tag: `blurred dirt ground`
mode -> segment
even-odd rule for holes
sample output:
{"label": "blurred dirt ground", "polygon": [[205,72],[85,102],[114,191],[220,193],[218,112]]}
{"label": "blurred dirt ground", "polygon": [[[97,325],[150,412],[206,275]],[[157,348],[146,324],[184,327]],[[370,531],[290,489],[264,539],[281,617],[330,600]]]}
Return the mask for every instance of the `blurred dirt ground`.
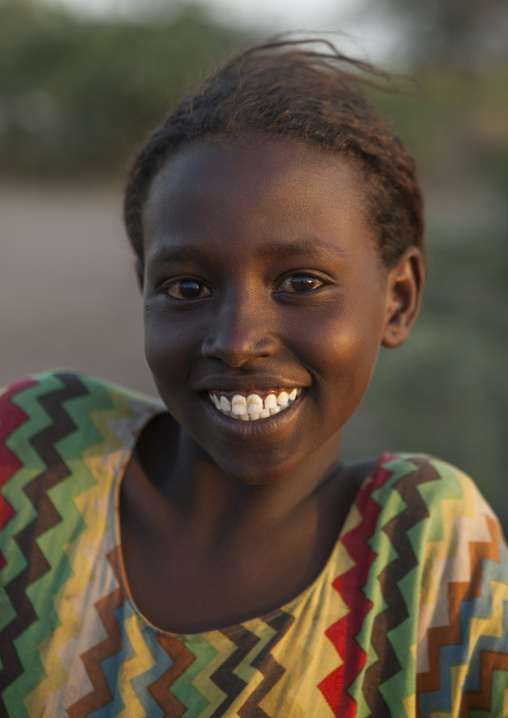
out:
{"label": "blurred dirt ground", "polygon": [[141,299],[134,275],[132,257],[121,222],[121,188],[112,186],[101,187],[0,185],[0,386],[31,373],[54,367],[64,367],[92,374],[151,394],[155,392],[144,358]]}

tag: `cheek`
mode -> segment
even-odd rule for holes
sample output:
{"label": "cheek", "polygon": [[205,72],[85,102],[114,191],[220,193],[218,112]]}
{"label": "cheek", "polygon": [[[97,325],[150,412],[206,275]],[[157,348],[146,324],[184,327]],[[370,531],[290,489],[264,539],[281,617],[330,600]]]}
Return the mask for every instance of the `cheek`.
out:
{"label": "cheek", "polygon": [[345,309],[339,312],[330,311],[319,321],[309,322],[301,328],[302,346],[306,359],[321,379],[317,384],[317,389],[341,402],[337,409],[353,413],[365,394],[375,366],[381,342],[382,330],[382,318],[380,313],[373,316],[371,312],[361,311],[361,306],[356,306],[353,311]]}
{"label": "cheek", "polygon": [[191,357],[197,350],[195,338],[195,333],[189,323],[181,320],[171,320],[162,312],[152,311],[148,309],[145,313],[145,354],[148,365],[157,383],[167,392],[181,386],[185,380]]}

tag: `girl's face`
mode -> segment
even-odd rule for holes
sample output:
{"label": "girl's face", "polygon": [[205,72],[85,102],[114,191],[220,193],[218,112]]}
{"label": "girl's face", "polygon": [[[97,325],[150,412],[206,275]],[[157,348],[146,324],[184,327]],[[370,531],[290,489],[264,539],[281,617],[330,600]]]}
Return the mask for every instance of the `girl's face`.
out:
{"label": "girl's face", "polygon": [[[154,181],[144,213],[146,263],[143,280],[147,359],[159,391],[170,413],[228,477],[247,483],[267,483],[288,475],[300,466],[319,466],[324,456],[337,451],[343,427],[358,406],[369,384],[381,343],[393,346],[403,342],[416,312],[417,281],[413,269],[416,250],[391,271],[382,266],[366,216],[361,174],[350,161],[292,141],[254,137],[240,145],[199,142],[169,160]],[[282,409],[266,417],[266,396],[272,392],[278,400],[283,389],[289,397],[282,396]],[[238,412],[246,400],[249,419],[224,414],[234,396]]]}

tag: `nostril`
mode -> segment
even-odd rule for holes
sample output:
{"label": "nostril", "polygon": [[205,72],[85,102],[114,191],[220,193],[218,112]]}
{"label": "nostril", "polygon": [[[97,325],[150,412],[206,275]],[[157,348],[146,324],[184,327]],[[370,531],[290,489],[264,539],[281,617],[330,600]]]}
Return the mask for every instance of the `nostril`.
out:
{"label": "nostril", "polygon": [[205,359],[216,358],[221,360],[231,367],[237,368],[255,359],[266,358],[272,356],[278,350],[278,341],[273,337],[264,337],[257,339],[249,333],[242,333],[242,336],[235,335],[204,339],[202,346],[202,354]]}

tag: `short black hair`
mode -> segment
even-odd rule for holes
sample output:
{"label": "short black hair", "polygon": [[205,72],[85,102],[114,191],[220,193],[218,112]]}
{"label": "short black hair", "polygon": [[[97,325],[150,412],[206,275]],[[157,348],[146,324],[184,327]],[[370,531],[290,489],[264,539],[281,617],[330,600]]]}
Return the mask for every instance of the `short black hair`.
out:
{"label": "short black hair", "polygon": [[[236,53],[206,78],[196,91],[185,97],[148,139],[133,162],[126,186],[124,209],[124,219],[129,239],[141,265],[144,259],[142,213],[152,182],[168,158],[190,143],[221,135],[241,142],[242,135],[254,132],[299,140],[321,148],[327,152],[351,158],[362,171],[366,205],[376,236],[381,259],[386,266],[392,266],[409,246],[423,247],[423,203],[414,161],[397,135],[360,89],[363,84],[379,87],[391,77],[371,65],[345,56],[328,40],[276,39]],[[312,48],[317,41],[325,48],[322,52]]]}

